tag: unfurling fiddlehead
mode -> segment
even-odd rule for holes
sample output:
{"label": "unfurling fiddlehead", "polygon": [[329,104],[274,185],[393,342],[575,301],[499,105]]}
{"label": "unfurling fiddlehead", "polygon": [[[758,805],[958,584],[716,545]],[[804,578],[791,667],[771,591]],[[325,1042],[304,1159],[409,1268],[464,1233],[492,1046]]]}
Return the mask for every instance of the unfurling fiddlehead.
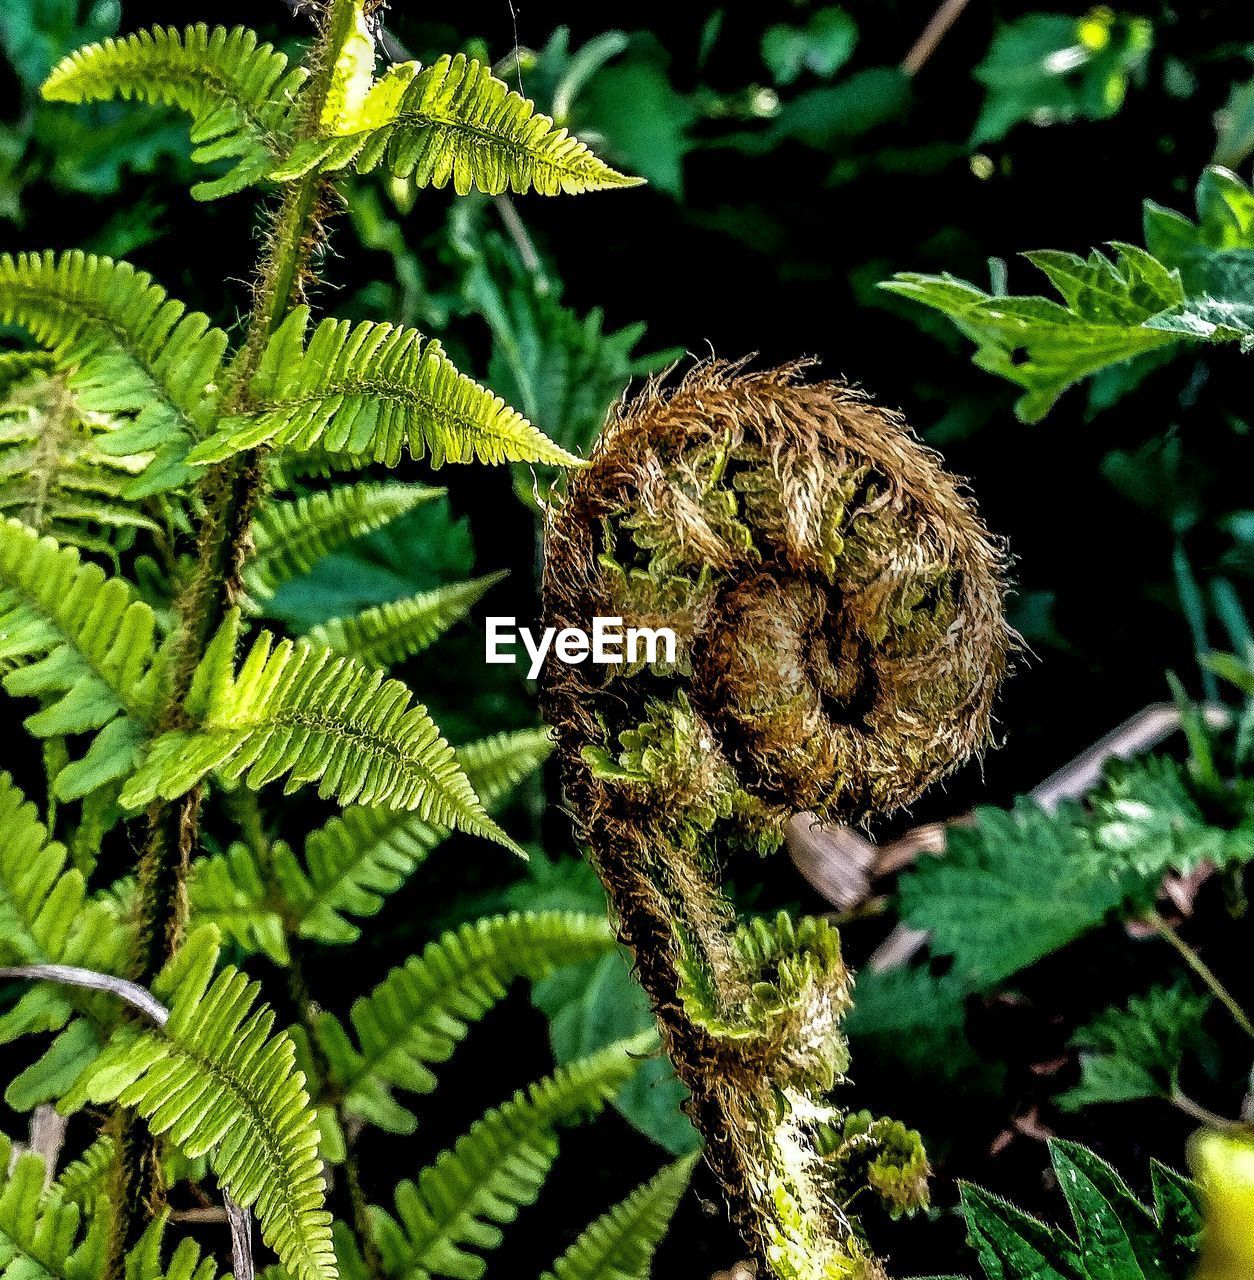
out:
{"label": "unfurling fiddlehead", "polygon": [[834,927],[820,919],[738,925],[718,883],[720,861],[733,849],[776,850],[788,819],[800,810],[855,823],[907,803],[989,740],[992,700],[1007,662],[1002,556],[960,489],[898,419],[842,384],[803,384],[798,366],[746,377],[734,366],[710,363],[667,394],[655,387],[619,412],[549,518],[544,596],[545,626],[590,630],[596,617],[622,618],[625,627],[670,627],[678,638],[674,662],[547,666],[542,695],[557,733],[567,792],[657,1016],[711,1163],[749,1248],[780,1280],[825,1280],[880,1275],[844,1206],[868,1185],[894,1214],[925,1203],[927,1163],[916,1135],[893,1122],[846,1115],[824,1098],[848,1066],[841,1024],[852,989]]}

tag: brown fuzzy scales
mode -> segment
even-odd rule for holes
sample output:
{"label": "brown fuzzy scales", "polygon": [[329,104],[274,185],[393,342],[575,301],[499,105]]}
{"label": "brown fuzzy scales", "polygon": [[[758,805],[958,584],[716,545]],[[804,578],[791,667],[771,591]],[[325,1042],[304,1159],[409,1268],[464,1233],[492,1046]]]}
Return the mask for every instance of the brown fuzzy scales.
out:
{"label": "brown fuzzy scales", "polygon": [[[622,617],[626,626],[672,626],[680,641],[674,668],[547,664],[541,681],[545,712],[558,737],[565,785],[680,1076],[691,1092],[690,1111],[746,1241],[761,1262],[769,1258],[772,1214],[763,1120],[779,1087],[819,1092],[793,1065],[806,1018],[835,1025],[848,993],[843,968],[797,1017],[783,1019],[792,1043],[722,1038],[692,1020],[682,996],[684,966],[696,958],[723,1008],[738,1010],[760,975],[738,972],[731,954],[729,909],[712,872],[724,847],[775,848],[786,818],[803,809],[851,823],[900,807],[989,742],[994,694],[1005,671],[1011,636],[1004,619],[1004,556],[961,489],[899,418],[842,383],[802,383],[802,365],[746,376],[739,366],[710,362],[668,393],[656,385],[618,412],[548,519],[544,592],[544,625],[589,630],[595,616]],[[686,752],[619,754],[624,745],[665,743],[664,735],[636,732],[668,709],[687,727]],[[819,1234],[843,1244],[850,1230],[839,1212]],[[639,774],[593,767],[608,758],[645,771]]]}

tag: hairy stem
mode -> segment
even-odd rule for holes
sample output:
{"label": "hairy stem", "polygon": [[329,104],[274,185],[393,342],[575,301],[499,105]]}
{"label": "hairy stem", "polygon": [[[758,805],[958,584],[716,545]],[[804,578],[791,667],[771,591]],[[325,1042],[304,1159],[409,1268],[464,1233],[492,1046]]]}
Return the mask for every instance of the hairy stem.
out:
{"label": "hairy stem", "polygon": [[[211,468],[198,489],[205,513],[198,534],[195,572],[176,603],[178,630],[170,684],[157,727],[162,731],[183,727],[185,700],[203,653],[226,608],[240,597],[249,526],[263,479],[257,454],[247,453]],[[285,188],[273,220],[267,249],[258,271],[244,346],[236,361],[223,403],[227,413],[248,407],[252,382],[268,339],[303,293],[313,256],[320,243],[326,180],[314,173]],[[180,945],[187,916],[185,881],[199,830],[201,788],[197,788],[172,803],[152,805],[146,816],[146,832],[138,869],[138,927],[131,977],[142,986],[149,986]],[[165,1201],[156,1142],[134,1116],[120,1117],[119,1222],[105,1275],[120,1276],[124,1252],[135,1244]],[[316,128],[330,85],[337,47],[353,11],[349,0],[327,0],[319,14],[299,136],[309,136]]]}

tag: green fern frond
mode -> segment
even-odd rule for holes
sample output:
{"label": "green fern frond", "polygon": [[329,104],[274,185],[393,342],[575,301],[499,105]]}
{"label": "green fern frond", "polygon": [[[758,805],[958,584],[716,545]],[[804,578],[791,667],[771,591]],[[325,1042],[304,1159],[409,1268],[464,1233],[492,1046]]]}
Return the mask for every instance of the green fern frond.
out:
{"label": "green fern frond", "polygon": [[[8,964],[71,964],[106,973],[121,973],[129,953],[129,931],[108,903],[88,898],[83,873],[71,866],[65,846],[50,839],[46,826],[7,773],[0,773],[0,962]],[[0,1045],[32,1033],[58,1032],[40,1057],[10,1081],[4,1097],[12,1109],[25,1112],[52,1098],[94,1058],[101,1045],[96,1027],[110,1025],[114,1011],[107,996],[43,982],[26,987],[13,1007],[0,1018]]]}
{"label": "green fern frond", "polygon": [[26,1152],[11,1164],[11,1142],[0,1134],[0,1280],[94,1280],[102,1273],[107,1249],[108,1221],[104,1214],[94,1218],[87,1233],[80,1237],[81,1215],[79,1206],[45,1190],[45,1165],[42,1156]]}
{"label": "green fern frond", "polygon": [[402,1133],[413,1132],[414,1118],[391,1097],[394,1086],[416,1093],[428,1093],[437,1083],[427,1064],[446,1061],[469,1027],[505,995],[508,984],[521,976],[536,982],[560,967],[608,953],[615,945],[613,932],[605,918],[559,912],[510,914],[469,923],[431,943],[423,952],[392,971],[379,986],[353,1004],[350,1015],[357,1048],[337,1019],[325,1014],[318,1025],[319,1038],[337,1083],[345,1092],[347,1109],[379,1127]]}
{"label": "green fern frond", "polygon": [[135,505],[122,499],[128,482],[145,468],[149,456],[112,457],[99,446],[119,423],[109,415],[85,413],[67,386],[65,376],[41,374],[10,388],[0,411],[0,514],[17,518],[39,533],[51,533],[61,542],[115,556],[116,535],[139,529],[155,531],[160,526]]}
{"label": "green fern frond", "polygon": [[65,799],[77,798],[132,769],[155,708],[154,652],[155,616],[124,579],[108,577],[98,566],[81,561],[77,549],[60,547],[52,538],[41,538],[17,520],[0,521],[0,668],[9,668],[2,685],[11,695],[38,697],[45,705],[24,723],[38,737],[97,733],[84,758],[63,767],[56,780],[56,793]]}
{"label": "green fern frond", "polygon": [[[411,179],[418,187],[452,185],[460,196],[476,189],[489,195],[535,191],[541,195],[573,194],[639,185],[642,180],[617,173],[574,136],[535,109],[534,103],[513,91],[484,64],[457,53],[415,73],[400,93],[388,92],[390,112],[380,126],[346,137],[317,139],[301,143],[273,176],[286,181],[313,170],[335,171],[355,162],[358,170],[365,173],[384,163],[395,176]],[[386,86],[390,90],[402,87],[396,68]]]}
{"label": "green fern frond", "polygon": [[163,1261],[164,1234],[170,1216],[165,1212],[154,1219],[137,1244],[126,1255],[124,1261],[124,1280],[216,1280],[217,1267],[213,1256],[202,1256],[199,1244],[189,1236],[180,1239],[167,1264]]}
{"label": "green fern frond", "polygon": [[264,873],[250,847],[235,842],[225,853],[199,859],[192,866],[188,884],[188,903],[197,923],[215,925],[226,939],[247,953],[261,952],[283,967],[290,963],[285,914],[276,899],[300,900],[308,895],[307,882],[297,866],[295,886],[289,883],[285,871],[293,859],[285,846],[278,842],[273,846],[271,864]]}
{"label": "green fern frond", "polygon": [[223,420],[218,432],[188,455],[193,463],[211,463],[264,444],[300,451],[314,450],[367,456],[374,461],[395,467],[405,447],[416,460],[428,455],[434,467],[450,462],[544,462],[566,466],[578,462],[500,398],[457,370],[436,340],[425,340],[417,330],[381,323],[323,319],[305,346],[308,308],[296,308],[270,340],[252,387],[253,412]]}
{"label": "green fern frond", "polygon": [[421,485],[385,482],[356,484],[308,494],[290,501],[263,502],[251,528],[254,550],[245,568],[244,583],[255,602],[267,600],[281,583],[309,572],[319,560],[342,546],[443,495],[445,490]]}
{"label": "green fern frond", "polygon": [[205,200],[234,192],[261,181],[288,147],[294,110],[306,73],[302,67],[288,68],[288,58],[244,27],[229,29],[198,24],[181,30],[159,27],[91,45],[70,54],[55,67],[41,89],[45,100],[81,103],[120,98],[176,107],[192,116],[193,160],[207,164],[229,159],[234,165],[223,177],[192,187],[192,195]]}
{"label": "green fern frond", "polygon": [[[360,929],[344,916],[373,916],[380,908],[383,897],[398,890],[430,852],[449,834],[448,829],[414,814],[355,805],[310,834],[304,847],[307,892],[300,897],[289,895],[290,917],[302,936],[328,943],[348,943],[360,936]],[[476,794],[489,813],[520,780],[539,767],[553,747],[546,729],[498,734],[457,749],[457,756]]]}
{"label": "green fern frond", "polygon": [[68,253],[0,255],[0,321],[20,324],[52,352],[82,406],[90,412],[136,415],[132,424],[111,433],[101,447],[116,457],[156,452],[152,464],[128,487],[127,496],[138,497],[182,484],[193,474],[182,464],[188,445],[211,424],[227,337],[200,313],[187,311],[148,276],[128,264],[74,250]]}
{"label": "green fern frond", "polygon": [[693,1155],[672,1163],[586,1229],[543,1276],[541,1280],[647,1280],[655,1252],[689,1183],[698,1155]]}
{"label": "green fern frond", "polygon": [[373,666],[387,667],[422,652],[467,614],[489,589],[507,576],[501,572],[462,582],[449,584],[399,600],[373,607],[351,616],[332,618],[308,631],[308,640]]}
{"label": "green fern frond", "polygon": [[105,1193],[112,1172],[115,1155],[115,1145],[112,1138],[106,1134],[98,1138],[75,1160],[69,1163],[59,1174],[54,1184],[57,1194],[64,1200],[78,1205],[87,1212],[92,1211]]}
{"label": "green fern frond", "polygon": [[[331,945],[354,942],[362,931],[349,917],[376,915],[385,897],[401,887],[450,830],[409,812],[354,805],[308,836],[301,862],[284,842],[275,842],[264,873],[251,849],[237,842],[224,853],[195,861],[188,887],[190,905],[197,921],[215,924],[226,937],[249,954],[260,950],[281,966],[289,963],[288,937],[292,934]],[[545,760],[552,746],[546,729],[499,734],[458,749],[458,759],[489,813],[513,786]]]}
{"label": "green fern frond", "polygon": [[199,668],[186,706],[198,727],[162,734],[121,794],[122,807],[137,810],[159,798],[176,799],[215,769],[227,781],[242,779],[254,790],[287,774],[286,793],[317,781],[321,797],[415,812],[427,820],[497,841],[525,856],[486,813],[447,742],[405,685],[322,648],[285,640],[273,647],[273,636],[263,631],[235,675],[231,667],[240,618],[233,612],[211,645]]}
{"label": "green fern frond", "polygon": [[486,1270],[481,1253],[497,1248],[502,1238],[501,1226],[513,1221],[521,1208],[535,1202],[558,1152],[557,1126],[580,1116],[595,1114],[611,1101],[640,1067],[642,1058],[657,1046],[656,1034],[650,1031],[564,1067],[483,1116],[451,1148],[443,1152],[413,1180],[400,1182],[394,1194],[395,1217],[377,1208],[371,1214],[372,1229],[388,1276],[406,1278],[435,1276],[475,1280]]}
{"label": "green fern frond", "polygon": [[155,1134],[165,1134],[189,1158],[207,1154],[220,1183],[240,1206],[254,1208],[264,1238],[295,1280],[335,1280],[329,1213],[323,1207],[324,1182],[317,1153],[318,1128],[288,1034],[271,1034],[275,1015],[256,1003],[258,985],[230,966],[213,978],[218,955],[218,931],[206,927],[193,933],[154,986],[154,995],[171,1001],[170,1018],[163,1028],[143,1028],[130,1022],[117,1027],[100,1057],[63,1099],[60,1108],[66,1114],[90,1102],[101,1104],[117,1101],[144,1116]]}

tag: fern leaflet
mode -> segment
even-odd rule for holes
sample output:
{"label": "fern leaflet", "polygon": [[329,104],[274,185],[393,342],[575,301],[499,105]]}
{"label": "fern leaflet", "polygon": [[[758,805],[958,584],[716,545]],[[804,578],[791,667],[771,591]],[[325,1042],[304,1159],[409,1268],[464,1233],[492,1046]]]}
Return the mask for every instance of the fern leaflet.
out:
{"label": "fern leaflet", "polygon": [[425,340],[417,330],[383,323],[323,319],[305,346],[308,308],[295,308],[270,340],[252,387],[253,411],[223,420],[217,433],[196,447],[189,456],[194,463],[209,463],[266,444],[302,452],[312,450],[365,456],[395,467],[405,447],[416,460],[428,455],[435,468],[447,462],[544,462],[567,466],[577,461],[500,398],[457,370],[436,340]]}
{"label": "fern leaflet", "polygon": [[130,810],[183,794],[215,769],[227,782],[242,778],[254,790],[287,774],[287,793],[316,780],[322,797],[417,812],[424,819],[498,841],[519,854],[523,853],[487,815],[447,742],[405,685],[324,649],[285,640],[272,648],[273,636],[263,631],[235,675],[230,667],[240,620],[236,611],[219,632],[199,667],[186,707],[198,727],[162,734],[122,792],[121,803]]}
{"label": "fern leaflet", "polygon": [[254,1208],[264,1237],[296,1280],[334,1280],[329,1213],[323,1208],[324,1182],[317,1154],[318,1129],[301,1073],[295,1070],[295,1047],[286,1032],[271,1036],[275,1015],[265,1007],[255,1007],[258,985],[230,966],[214,978],[218,932],[210,927],[195,931],[154,986],[155,995],[173,1000],[167,1025],[149,1030],[127,1022],[116,1029],[101,1056],[60,1103],[66,1114],[86,1104],[118,1101],[146,1118],[155,1134],[165,1134],[188,1157],[206,1154],[221,1183],[240,1206]]}
{"label": "fern leaflet", "polygon": [[36,736],[49,737],[99,731],[82,760],[68,764],[57,776],[56,789],[61,798],[77,798],[132,769],[154,710],[154,614],[124,579],[107,577],[97,565],[81,562],[78,551],[37,535],[17,520],[0,521],[0,667],[10,668],[2,683],[10,695],[40,697],[45,706],[24,722]]}
{"label": "fern leaflet", "polygon": [[66,253],[0,255],[0,320],[19,323],[51,351],[83,407],[92,412],[136,415],[132,423],[109,434],[100,444],[112,456],[156,453],[145,472],[129,485],[125,496],[138,497],[182,484],[192,475],[182,463],[188,446],[213,421],[215,393],[228,338],[201,313],[188,312],[145,274],[126,263],[73,251]]}
{"label": "fern leaflet", "polygon": [[[346,917],[375,915],[386,896],[396,891],[450,831],[409,812],[354,805],[309,835],[300,861],[283,842],[275,842],[266,874],[246,845],[234,844],[226,853],[197,860],[189,886],[189,899],[198,919],[216,924],[231,940],[249,952],[261,950],[278,964],[288,964],[287,933],[330,944],[352,943],[361,935],[359,926]],[[458,749],[459,760],[486,809],[492,811],[509,790],[546,758],[552,746],[545,729],[499,734]]]}
{"label": "fern leaflet", "polygon": [[459,196],[476,189],[490,195],[533,190],[542,195],[572,194],[639,185],[641,180],[620,174],[595,156],[590,149],[496,77],[486,65],[460,54],[444,57],[425,69],[396,68],[377,87],[388,99],[386,112],[375,106],[375,114],[387,117],[376,127],[350,136],[316,139],[301,143],[276,171],[275,178],[290,180],[314,169],[339,170],[354,162],[361,173],[383,164],[397,177],[411,178],[417,186],[443,188],[451,182]]}
{"label": "fern leaflet", "polygon": [[287,56],[264,43],[250,29],[214,27],[198,24],[183,29],[157,27],[121,38],[110,38],[71,53],[54,68],[41,90],[48,100],[80,104],[118,97],[177,107],[192,116],[193,160],[207,164],[230,159],[234,166],[222,177],[192,187],[192,196],[204,200],[231,193],[263,180],[288,145],[294,110],[306,73],[300,66],[289,70]]}
{"label": "fern leaflet", "polygon": [[26,1152],[13,1160],[10,1139],[0,1134],[0,1280],[92,1280],[102,1273],[106,1255],[108,1222],[104,1214],[93,1220],[90,1230],[80,1239],[80,1208],[45,1190],[45,1165],[42,1156]]}
{"label": "fern leaflet", "polygon": [[689,1183],[698,1154],[674,1162],[589,1226],[543,1276],[541,1280],[647,1280],[654,1254]]}
{"label": "fern leaflet", "polygon": [[605,918],[558,912],[510,914],[469,923],[431,943],[421,954],[392,971],[374,991],[354,1002],[349,1016],[360,1047],[354,1047],[344,1027],[331,1015],[322,1016],[318,1035],[335,1079],[345,1093],[347,1109],[379,1127],[401,1133],[412,1132],[416,1121],[390,1094],[393,1086],[424,1094],[433,1088],[436,1080],[426,1064],[446,1061],[469,1027],[506,993],[507,984],[519,976],[538,981],[559,967],[605,954],[615,946],[614,936]]}
{"label": "fern leaflet", "polygon": [[254,601],[266,601],[281,583],[309,572],[320,559],[346,544],[441,496],[445,490],[414,484],[386,483],[364,483],[307,494],[291,501],[268,501],[261,506],[251,529],[255,549],[245,569],[245,583]]}
{"label": "fern leaflet", "polygon": [[350,655],[371,666],[387,667],[424,651],[451,627],[466,616],[474,605],[506,575],[502,572],[444,586],[364,610],[356,615],[333,618],[310,629],[307,639],[343,654]]}
{"label": "fern leaflet", "polygon": [[443,1276],[461,1280],[476,1280],[486,1267],[478,1252],[496,1249],[502,1237],[500,1226],[512,1222],[521,1208],[535,1202],[557,1154],[556,1126],[577,1116],[599,1112],[640,1067],[641,1059],[657,1046],[656,1034],[649,1031],[561,1068],[484,1116],[419,1174],[418,1180],[399,1183],[394,1194],[395,1217],[377,1208],[372,1211],[372,1228],[388,1275],[399,1277]]}

